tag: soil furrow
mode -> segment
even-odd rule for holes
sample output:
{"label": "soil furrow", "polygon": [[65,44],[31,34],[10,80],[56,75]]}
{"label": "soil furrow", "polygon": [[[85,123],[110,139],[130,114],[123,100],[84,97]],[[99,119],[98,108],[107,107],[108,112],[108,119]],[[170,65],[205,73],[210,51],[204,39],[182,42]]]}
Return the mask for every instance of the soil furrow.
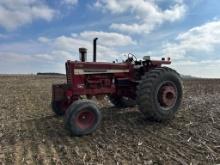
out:
{"label": "soil furrow", "polygon": [[54,83],[61,83],[65,82],[65,77],[41,76],[14,76],[0,76],[0,164],[66,164],[146,164],[150,165],[155,164],[218,164],[220,160],[219,144],[220,136],[220,114],[219,110],[220,88],[220,79],[212,80],[208,79],[184,80],[184,94],[182,107],[177,113],[175,119],[166,123],[159,123],[145,119],[141,112],[139,112],[137,107],[132,108],[120,109],[114,107],[106,100],[98,102],[102,108],[103,120],[98,130],[91,135],[80,137],[72,137],[64,127],[63,118],[55,116],[50,107],[51,95],[51,85]]}

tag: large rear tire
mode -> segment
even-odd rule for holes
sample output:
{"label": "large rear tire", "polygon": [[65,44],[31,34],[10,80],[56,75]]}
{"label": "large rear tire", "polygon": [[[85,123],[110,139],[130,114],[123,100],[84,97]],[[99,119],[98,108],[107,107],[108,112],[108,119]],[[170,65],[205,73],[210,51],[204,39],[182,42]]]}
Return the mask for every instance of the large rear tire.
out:
{"label": "large rear tire", "polygon": [[96,130],[99,125],[101,121],[101,114],[97,106],[93,101],[85,100],[80,100],[76,101],[67,109],[65,117],[65,121],[66,128],[68,128],[72,134],[76,136],[80,136],[90,134]]}
{"label": "large rear tire", "polygon": [[176,71],[170,68],[164,67],[160,67],[162,68],[157,68],[150,71],[145,74],[140,82],[138,86],[137,95],[137,99],[138,105],[140,110],[146,117],[151,118],[157,121],[165,121],[173,118],[176,112],[179,108],[181,103],[182,97],[182,84],[180,76]]}

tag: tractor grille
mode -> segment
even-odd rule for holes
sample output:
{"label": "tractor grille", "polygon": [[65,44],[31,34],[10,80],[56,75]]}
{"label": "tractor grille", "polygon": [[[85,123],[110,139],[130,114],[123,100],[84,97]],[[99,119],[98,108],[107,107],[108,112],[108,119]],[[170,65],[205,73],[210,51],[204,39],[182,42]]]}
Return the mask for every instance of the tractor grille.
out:
{"label": "tractor grille", "polygon": [[71,70],[68,65],[67,63],[66,66],[66,72],[67,84],[72,84],[72,80],[71,82],[72,79],[71,76]]}
{"label": "tractor grille", "polygon": [[71,73],[69,71],[67,74],[67,84],[71,84]]}

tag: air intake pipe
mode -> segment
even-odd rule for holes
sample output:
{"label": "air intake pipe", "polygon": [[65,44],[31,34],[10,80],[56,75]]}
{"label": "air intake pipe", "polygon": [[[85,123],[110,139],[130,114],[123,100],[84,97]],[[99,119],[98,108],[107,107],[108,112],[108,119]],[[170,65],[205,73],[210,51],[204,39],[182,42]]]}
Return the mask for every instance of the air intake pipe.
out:
{"label": "air intake pipe", "polygon": [[96,62],[97,52],[97,42],[98,38],[95,38],[93,41],[93,62]]}
{"label": "air intake pipe", "polygon": [[80,57],[79,57],[81,62],[86,62],[87,60],[87,49],[85,48],[79,48],[79,53]]}

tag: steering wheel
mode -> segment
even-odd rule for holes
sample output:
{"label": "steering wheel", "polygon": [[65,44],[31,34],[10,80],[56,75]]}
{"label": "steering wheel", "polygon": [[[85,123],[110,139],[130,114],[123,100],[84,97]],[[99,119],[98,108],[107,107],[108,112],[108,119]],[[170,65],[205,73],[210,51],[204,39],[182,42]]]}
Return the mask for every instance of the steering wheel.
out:
{"label": "steering wheel", "polygon": [[133,54],[132,53],[128,53],[128,59],[129,59],[131,54],[132,58],[134,57],[137,62],[137,57]]}

